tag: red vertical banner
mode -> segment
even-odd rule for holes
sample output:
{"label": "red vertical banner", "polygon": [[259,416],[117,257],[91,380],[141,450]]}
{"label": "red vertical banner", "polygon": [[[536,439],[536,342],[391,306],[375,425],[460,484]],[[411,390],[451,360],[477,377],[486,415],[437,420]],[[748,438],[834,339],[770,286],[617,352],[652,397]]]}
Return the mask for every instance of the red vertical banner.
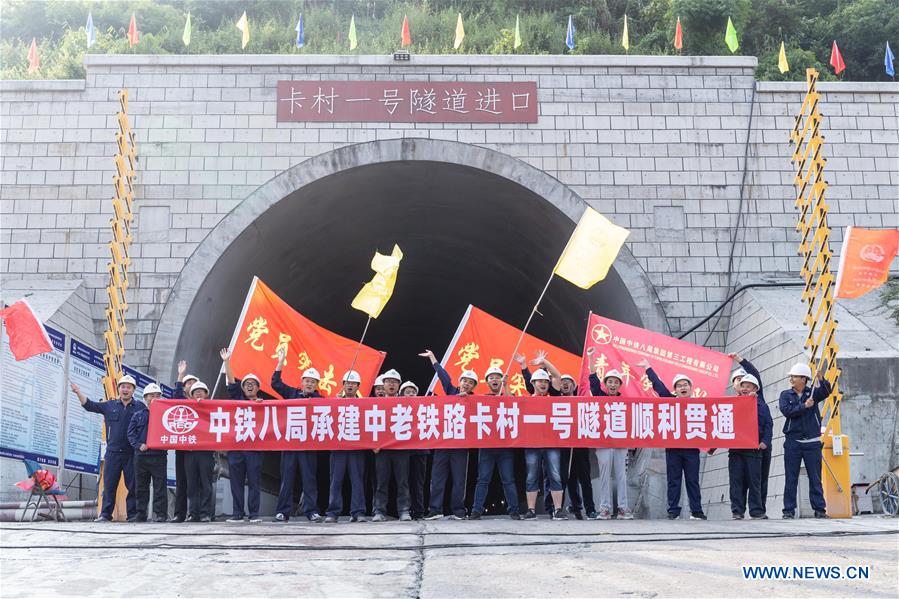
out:
{"label": "red vertical banner", "polygon": [[882,230],[872,230],[848,226],[840,254],[839,269],[836,284],[836,298],[857,298],[877,288],[886,282],[889,274],[890,264],[899,252],[899,230],[892,229]]}
{"label": "red vertical banner", "polygon": [[[255,276],[231,343],[233,369],[238,378],[251,372],[260,377],[262,390],[276,396],[270,384],[279,348],[286,349],[286,364],[281,372],[284,382],[292,386],[299,386],[302,372],[308,368],[316,368],[321,376],[319,391],[323,396],[334,396],[341,390],[343,373],[349,369],[359,345],[358,341],[340,336],[316,324],[292,308]],[[361,392],[367,394],[383,363],[386,354],[363,344],[354,367],[362,379]]]}
{"label": "red vertical banner", "polygon": [[[505,371],[521,331],[476,307],[469,305],[456,333],[447,350],[441,363],[455,382],[463,370],[472,369],[480,376],[483,384],[485,371],[494,365]],[[576,377],[581,365],[581,357],[577,355],[545,342],[536,337],[526,334],[519,349],[520,353],[530,358],[539,350],[546,351],[548,359],[562,372]],[[527,394],[523,377],[517,364],[513,364],[509,374],[508,394],[520,396]],[[428,389],[438,395],[444,395],[435,375]],[[477,387],[476,392],[485,388]]]}
{"label": "red vertical banner", "polygon": [[619,322],[590,313],[584,348],[585,356],[588,349],[593,348],[594,352],[589,364],[586,359],[580,372],[579,387],[581,396],[589,394],[589,375],[597,371],[601,377],[610,370],[618,370],[622,375],[621,395],[628,397],[657,397],[648,378],[636,364],[645,358],[650,362],[653,369],[665,383],[669,385],[675,374],[686,374],[693,382],[693,397],[725,396],[732,360],[724,354],[684,341],[634,326]]}

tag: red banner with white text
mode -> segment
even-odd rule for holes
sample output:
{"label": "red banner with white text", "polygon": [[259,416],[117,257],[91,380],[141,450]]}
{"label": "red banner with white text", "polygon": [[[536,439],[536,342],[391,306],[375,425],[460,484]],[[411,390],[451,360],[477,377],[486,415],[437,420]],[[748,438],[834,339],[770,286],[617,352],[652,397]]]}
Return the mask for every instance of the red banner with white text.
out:
{"label": "red banner with white text", "polygon": [[151,405],[147,444],[156,449],[230,450],[319,450],[517,447],[575,447],[754,448],[758,446],[756,402],[754,396],[653,399],[610,397],[575,397],[451,396],[419,398],[367,398],[246,401],[222,400],[156,400]]}
{"label": "red banner with white text", "polygon": [[720,396],[726,393],[732,360],[726,355],[682,340],[599,316],[591,313],[588,323],[584,349],[585,358],[592,347],[593,355],[583,361],[579,379],[579,392],[586,396],[590,393],[589,374],[596,372],[601,380],[606,372],[614,369],[621,373],[622,385],[619,392],[625,396],[649,398],[658,397],[643,369],[636,365],[644,359],[648,361],[655,372],[670,390],[674,375],[685,374],[693,381],[693,397]]}

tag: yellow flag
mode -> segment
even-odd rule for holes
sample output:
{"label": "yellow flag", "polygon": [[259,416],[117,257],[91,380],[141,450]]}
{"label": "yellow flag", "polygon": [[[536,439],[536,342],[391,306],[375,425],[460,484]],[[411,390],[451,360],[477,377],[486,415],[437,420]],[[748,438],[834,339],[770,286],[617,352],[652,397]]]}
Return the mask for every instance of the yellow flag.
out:
{"label": "yellow flag", "polygon": [[394,245],[391,255],[384,255],[376,252],[370,266],[376,273],[370,282],[366,283],[353,300],[351,306],[356,309],[368,314],[371,318],[377,318],[390,298],[394,288],[400,263],[404,255],[398,245]]}
{"label": "yellow flag", "polygon": [[554,273],[581,288],[588,289],[605,278],[629,233],[627,229],[617,226],[595,210],[588,207],[583,214],[563,253]]}
{"label": "yellow flag", "polygon": [[357,36],[354,15],[352,15],[351,18],[350,28],[348,36],[348,39],[350,43],[350,50],[356,49],[357,45]]}
{"label": "yellow flag", "polygon": [[622,40],[622,47],[627,51],[629,51],[629,40],[628,23],[627,16],[625,13],[624,18],[624,22]]}
{"label": "yellow flag", "polygon": [[782,41],[779,54],[778,65],[779,69],[782,74],[789,71],[789,66],[786,55],[784,42]]}
{"label": "yellow flag", "polygon": [[465,35],[461,13],[458,13],[457,24],[456,24],[454,44],[454,49],[459,49],[464,39]]}
{"label": "yellow flag", "polygon": [[236,26],[242,33],[242,48],[246,47],[248,43],[250,38],[250,34],[247,15],[245,11],[244,11],[241,17],[236,24]]}

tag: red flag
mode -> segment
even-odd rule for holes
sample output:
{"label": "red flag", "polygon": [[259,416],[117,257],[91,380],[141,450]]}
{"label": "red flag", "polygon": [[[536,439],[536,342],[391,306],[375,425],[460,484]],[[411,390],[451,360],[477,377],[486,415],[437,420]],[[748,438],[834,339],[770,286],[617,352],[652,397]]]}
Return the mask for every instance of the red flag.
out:
{"label": "red flag", "polygon": [[412,43],[410,29],[408,18],[405,14],[402,27],[402,41],[401,46],[403,47],[410,46]]}
{"label": "red flag", "polygon": [[138,44],[139,38],[139,34],[136,23],[136,18],[133,12],[129,25],[128,32],[127,36],[129,41],[129,47],[132,47]]}
{"label": "red flag", "polygon": [[877,288],[886,282],[891,263],[899,252],[899,229],[873,230],[848,226],[841,250],[835,294],[837,298],[857,298]]}
{"label": "red flag", "polygon": [[362,378],[361,393],[368,394],[385,357],[384,353],[329,331],[300,314],[255,276],[231,343],[232,356],[231,361],[236,375],[240,378],[251,372],[261,378],[261,387],[265,392],[276,395],[270,383],[279,348],[285,348],[287,363],[281,372],[284,382],[292,386],[300,385],[302,373],[311,366],[320,372],[319,390],[323,396],[335,396],[342,388],[342,376],[350,367],[358,349],[358,357],[353,368]]}
{"label": "red flag", "polygon": [[677,17],[676,30],[674,40],[674,48],[678,50],[682,50],[683,46],[683,36],[681,22],[679,17]]}
{"label": "red flag", "polygon": [[840,74],[845,68],[845,64],[843,60],[839,49],[835,40],[834,39],[832,47],[832,52],[830,60],[830,65],[834,67],[835,74]]}
{"label": "red flag", "polygon": [[0,311],[0,318],[4,321],[9,339],[10,348],[17,361],[25,360],[31,357],[52,351],[52,345],[48,334],[43,324],[25,300],[22,299]]}
{"label": "red flag", "polygon": [[28,54],[28,62],[29,60],[28,72],[31,73],[36,72],[40,70],[40,58],[38,52],[38,48],[36,42],[36,38],[33,38],[31,44]]}

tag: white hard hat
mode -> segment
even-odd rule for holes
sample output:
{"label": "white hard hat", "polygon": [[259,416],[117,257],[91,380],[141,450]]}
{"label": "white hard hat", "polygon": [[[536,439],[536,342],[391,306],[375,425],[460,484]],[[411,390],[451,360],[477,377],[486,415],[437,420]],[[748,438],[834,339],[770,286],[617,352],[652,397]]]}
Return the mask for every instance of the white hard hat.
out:
{"label": "white hard hat", "polygon": [[194,375],[190,374],[186,374],[181,380],[182,384],[186,384],[188,380],[190,380],[199,381],[198,377]]}
{"label": "white hard hat", "polygon": [[241,381],[241,384],[249,380],[253,380],[254,381],[259,385],[261,386],[261,382],[259,378],[255,374],[251,373],[246,374]]}
{"label": "white hard hat", "polygon": [[744,383],[750,383],[754,385],[757,389],[761,387],[760,386],[758,379],[754,376],[750,374],[745,374],[740,382],[741,386]]}
{"label": "white hard hat", "polygon": [[497,374],[501,376],[503,375],[503,371],[498,367],[494,366],[489,368],[488,369],[485,374],[485,379],[491,375],[493,374]]}
{"label": "white hard hat", "polygon": [[136,380],[132,376],[128,375],[123,375],[118,381],[117,386],[123,384],[130,384],[136,388]]}
{"label": "white hard hat", "polygon": [[551,377],[547,371],[543,369],[538,369],[532,374],[531,379],[532,382],[540,380],[550,381]]}
{"label": "white hard hat", "polygon": [[475,371],[471,370],[464,370],[460,375],[460,380],[463,378],[468,378],[472,380],[477,384],[478,380],[478,376]]}
{"label": "white hard hat", "polygon": [[143,395],[149,395],[147,394],[157,393],[162,394],[162,389],[158,384],[154,383],[150,383],[143,389]]}
{"label": "white hard hat", "polygon": [[676,386],[679,381],[684,380],[688,382],[692,387],[693,381],[686,375],[681,373],[677,373],[674,377],[672,381],[672,387]]}
{"label": "white hard hat", "polygon": [[812,375],[810,367],[806,364],[802,363],[797,363],[790,369],[789,374],[791,376],[803,376],[808,379],[812,379]]}
{"label": "white hard hat", "polygon": [[383,375],[380,375],[376,377],[374,384],[374,386],[383,386],[384,384],[384,379]]}
{"label": "white hard hat", "polygon": [[397,370],[391,369],[381,375],[381,378],[386,381],[386,379],[394,379],[399,382],[402,378]]}
{"label": "white hard hat", "polygon": [[575,383],[577,382],[576,380],[572,375],[568,374],[562,374],[561,376],[561,380],[563,380],[567,379]]}
{"label": "white hard hat", "polygon": [[416,393],[418,393],[419,389],[419,387],[414,383],[410,381],[407,381],[400,386],[399,391],[401,392],[405,389],[410,387],[415,389]]}
{"label": "white hard hat", "polygon": [[617,370],[613,369],[606,372],[603,378],[603,382],[609,378],[617,378],[619,381],[619,383],[623,382],[623,375]]}
{"label": "white hard hat", "polygon": [[208,394],[209,390],[206,384],[200,381],[199,381],[193,385],[190,392],[191,396],[196,390],[200,389],[205,390]]}
{"label": "white hard hat", "polygon": [[344,374],[343,378],[343,382],[357,383],[361,383],[361,378],[358,372],[354,370],[349,370]]}
{"label": "white hard hat", "polygon": [[301,378],[311,378],[316,380],[320,380],[320,375],[316,368],[310,368],[304,371]]}
{"label": "white hard hat", "polygon": [[737,378],[741,378],[746,376],[747,372],[742,368],[737,368],[731,375],[730,380],[732,381]]}

